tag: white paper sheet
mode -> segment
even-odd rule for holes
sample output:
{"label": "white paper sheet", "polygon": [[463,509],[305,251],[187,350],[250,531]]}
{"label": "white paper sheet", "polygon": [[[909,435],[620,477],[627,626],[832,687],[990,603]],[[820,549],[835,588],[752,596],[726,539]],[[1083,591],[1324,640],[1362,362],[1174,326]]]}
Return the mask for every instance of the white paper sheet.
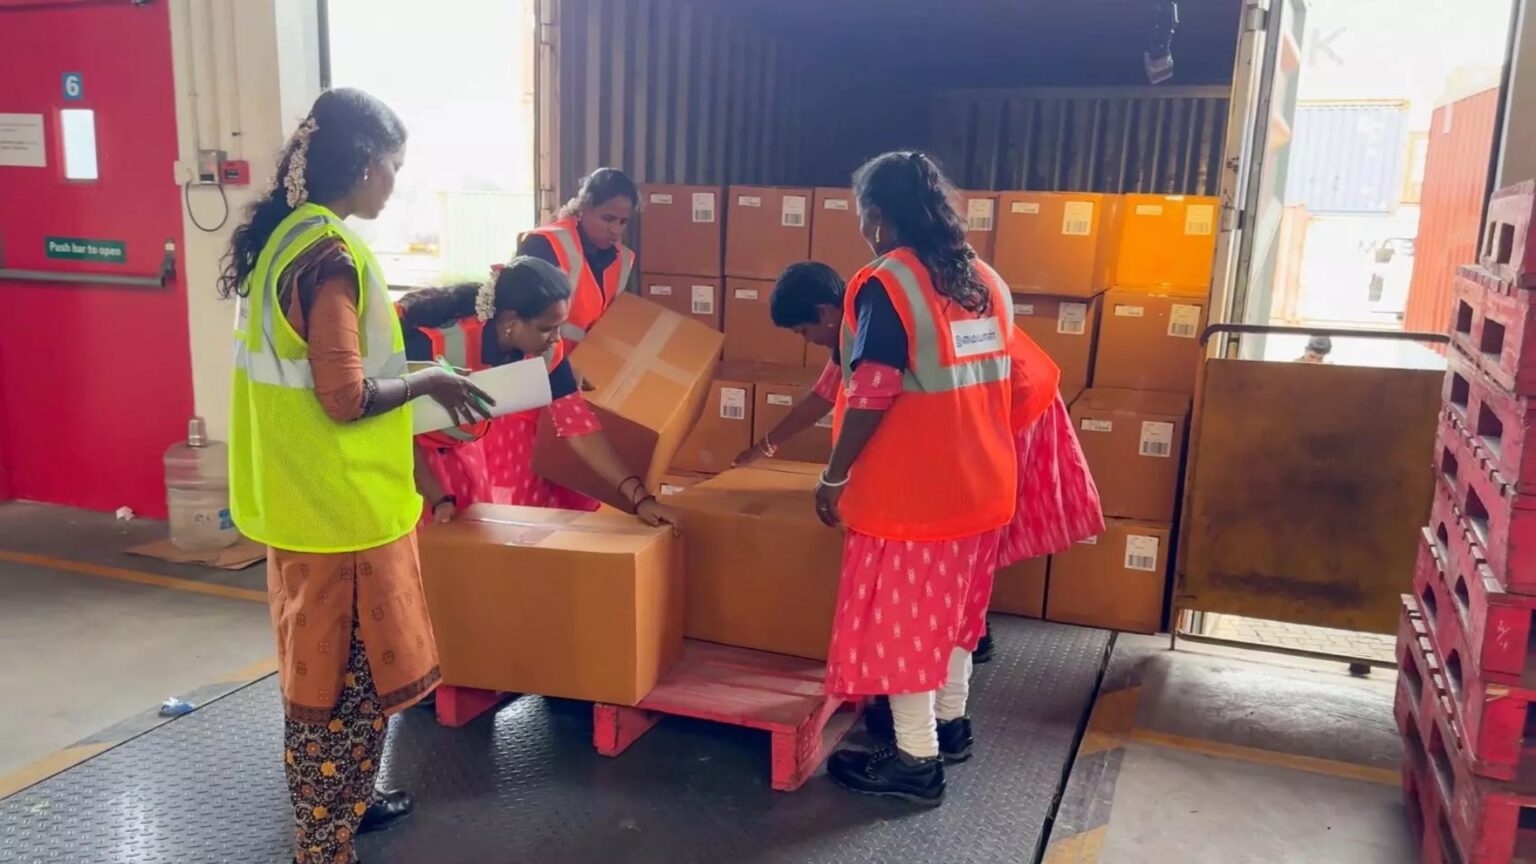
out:
{"label": "white paper sheet", "polygon": [[[541,357],[495,367],[468,375],[469,379],[497,401],[491,410],[492,418],[549,405],[552,399],[546,365]],[[420,397],[412,401],[414,434],[436,431],[457,425],[445,409],[429,397]]]}

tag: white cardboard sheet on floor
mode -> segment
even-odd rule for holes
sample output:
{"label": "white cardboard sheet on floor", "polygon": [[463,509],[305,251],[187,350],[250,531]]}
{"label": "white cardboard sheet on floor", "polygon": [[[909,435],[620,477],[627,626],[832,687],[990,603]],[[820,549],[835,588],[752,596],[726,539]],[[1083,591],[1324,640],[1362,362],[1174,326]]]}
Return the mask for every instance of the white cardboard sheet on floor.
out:
{"label": "white cardboard sheet on floor", "polygon": [[[467,377],[496,400],[490,415],[496,417],[546,406],[551,403],[551,393],[545,361],[541,358],[533,358],[472,373]],[[414,434],[422,434],[452,427],[457,424],[445,409],[430,397],[420,397],[412,401]]]}

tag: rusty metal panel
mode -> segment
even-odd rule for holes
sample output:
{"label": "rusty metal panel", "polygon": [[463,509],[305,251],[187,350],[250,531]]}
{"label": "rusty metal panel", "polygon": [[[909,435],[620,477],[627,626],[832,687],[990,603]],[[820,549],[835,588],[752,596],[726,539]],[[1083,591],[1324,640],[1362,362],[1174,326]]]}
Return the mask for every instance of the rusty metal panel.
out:
{"label": "rusty metal panel", "polygon": [[1488,192],[1494,137],[1500,103],[1499,90],[1495,87],[1436,108],[1431,120],[1413,268],[1404,319],[1404,329],[1435,332],[1448,332],[1452,305],[1453,275],[1458,266],[1473,262]]}
{"label": "rusty metal panel", "polygon": [[1418,532],[1427,519],[1435,477],[1430,467],[1443,375],[1437,371],[1214,359],[1204,365],[1193,440],[1177,605],[1184,608],[1316,626],[1384,633],[1396,632],[1400,594],[1411,590]]}
{"label": "rusty metal panel", "polygon": [[934,95],[931,109],[930,144],[959,186],[981,189],[1215,195],[1230,93],[1227,87],[1123,88],[1075,88],[968,91]]}

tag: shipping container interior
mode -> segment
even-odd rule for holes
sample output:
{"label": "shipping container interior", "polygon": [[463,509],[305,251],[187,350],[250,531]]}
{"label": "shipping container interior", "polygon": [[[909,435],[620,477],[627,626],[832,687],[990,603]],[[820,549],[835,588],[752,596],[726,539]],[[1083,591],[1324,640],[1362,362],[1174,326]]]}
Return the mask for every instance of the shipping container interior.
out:
{"label": "shipping container interior", "polygon": [[564,198],[593,165],[620,165],[643,182],[814,186],[847,186],[854,167],[871,156],[895,148],[921,149],[936,157],[958,187],[966,189],[1216,194],[1242,4],[1223,0],[1183,0],[1173,44],[1174,75],[1156,87],[1149,84],[1144,58],[1156,31],[1158,4],[1148,0],[914,2],[763,0],[707,5],[683,0],[568,0],[558,6],[558,111],[541,129],[541,145],[557,167],[544,185]]}

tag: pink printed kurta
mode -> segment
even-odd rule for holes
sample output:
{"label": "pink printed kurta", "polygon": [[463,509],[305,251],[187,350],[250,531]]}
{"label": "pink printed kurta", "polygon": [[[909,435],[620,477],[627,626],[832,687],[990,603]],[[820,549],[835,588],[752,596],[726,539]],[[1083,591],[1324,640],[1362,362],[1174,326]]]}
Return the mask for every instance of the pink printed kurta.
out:
{"label": "pink printed kurta", "polygon": [[482,439],[445,449],[427,451],[425,460],[446,493],[457,497],[460,509],[476,502],[589,511],[597,509],[598,503],[587,496],[550,482],[539,476],[533,469],[533,449],[536,438],[540,411],[549,410],[559,437],[575,437],[600,432],[600,426],[595,415],[578,393],[557,400],[547,408],[503,416],[491,422],[489,431]]}

